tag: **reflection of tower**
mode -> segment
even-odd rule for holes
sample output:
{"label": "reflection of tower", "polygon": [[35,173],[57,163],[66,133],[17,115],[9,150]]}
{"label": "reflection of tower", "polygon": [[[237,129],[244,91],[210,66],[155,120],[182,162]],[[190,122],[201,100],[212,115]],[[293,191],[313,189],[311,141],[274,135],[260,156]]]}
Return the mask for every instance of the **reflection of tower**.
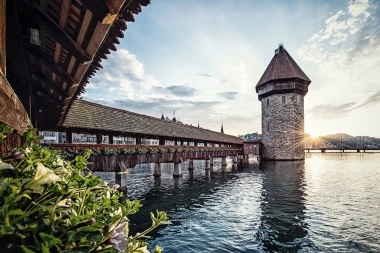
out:
{"label": "reflection of tower", "polygon": [[304,173],[303,169],[304,165],[304,160],[299,161],[278,161],[262,162],[261,167],[264,173],[261,206],[262,212],[261,223],[258,231],[256,235],[258,240],[262,242],[263,249],[267,252],[297,252],[301,247],[302,240],[298,240],[307,236],[306,224],[304,222],[305,217],[304,192],[304,180],[303,182]]}
{"label": "reflection of tower", "polygon": [[308,91],[308,87],[311,82],[310,80],[301,69],[281,44],[280,45],[270,63],[256,86],[256,91],[262,107],[262,130],[263,160],[293,160],[304,159],[304,144],[303,140],[304,134],[304,97]]}

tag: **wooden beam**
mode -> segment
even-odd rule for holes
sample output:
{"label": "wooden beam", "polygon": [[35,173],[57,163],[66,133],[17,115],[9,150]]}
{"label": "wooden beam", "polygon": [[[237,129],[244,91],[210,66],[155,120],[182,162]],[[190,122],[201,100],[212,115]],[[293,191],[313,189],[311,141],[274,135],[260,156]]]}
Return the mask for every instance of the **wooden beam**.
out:
{"label": "wooden beam", "polygon": [[71,5],[71,0],[64,0],[63,2],[62,0],[61,11],[60,15],[59,26],[63,29],[65,29],[67,22],[67,20]]}
{"label": "wooden beam", "polygon": [[32,79],[34,80],[38,79],[39,80],[43,83],[48,87],[53,89],[57,94],[63,97],[67,97],[68,96],[66,92],[58,85],[51,80],[50,80],[43,75],[44,74],[38,71],[31,71]]}
{"label": "wooden beam", "polygon": [[[87,31],[93,15],[91,11],[88,10],[87,9],[82,23],[81,26],[79,34],[77,40],[78,45],[80,45],[81,47],[82,44]],[[96,34],[96,31],[95,32]]]}
{"label": "wooden beam", "polygon": [[27,60],[26,55],[24,51],[23,40],[23,36],[21,35],[20,28],[18,1],[7,1],[7,5],[6,34],[7,38],[6,42],[7,50],[7,67],[11,70],[12,76],[12,82],[11,84],[13,89],[22,103],[28,114],[32,122],[34,122],[34,111],[32,98],[31,93],[31,86],[29,80],[29,75],[27,65]]}
{"label": "wooden beam", "polygon": [[26,15],[33,19],[46,29],[50,36],[59,41],[61,45],[74,55],[79,60],[82,62],[90,60],[91,58],[77,43],[77,42],[73,40],[69,34],[64,30],[44,11],[33,1],[22,1],[23,4],[22,8]]}
{"label": "wooden beam", "polygon": [[8,82],[5,76],[1,71],[0,74],[0,121],[10,126],[16,130],[19,135],[23,134],[31,124],[30,120],[26,111],[20,100],[18,98],[11,86]]}
{"label": "wooden beam", "polygon": [[56,43],[54,58],[54,62],[58,64],[59,64],[60,56],[61,52],[61,48],[62,48],[60,44],[57,42]]}
{"label": "wooden beam", "polygon": [[6,76],[6,0],[1,0],[0,3],[0,71],[4,74],[2,75]]}
{"label": "wooden beam", "polygon": [[61,80],[71,85],[74,83],[78,83],[78,81],[73,78],[65,71],[63,69],[59,64],[57,64],[53,61],[52,61],[34,47],[28,44],[25,47],[27,51],[31,56],[37,60],[53,73],[57,75]]}

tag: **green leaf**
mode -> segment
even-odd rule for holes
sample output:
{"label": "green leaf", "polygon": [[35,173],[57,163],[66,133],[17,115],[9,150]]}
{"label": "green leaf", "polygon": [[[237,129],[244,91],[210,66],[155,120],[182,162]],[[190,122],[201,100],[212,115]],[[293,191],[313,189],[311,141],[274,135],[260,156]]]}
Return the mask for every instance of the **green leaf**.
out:
{"label": "green leaf", "polygon": [[49,248],[58,244],[61,244],[62,243],[60,239],[48,234],[44,233],[45,232],[40,232],[39,234],[41,238],[44,242],[47,247]]}
{"label": "green leaf", "polygon": [[24,253],[35,253],[35,251],[31,250],[27,247],[23,245],[21,245],[21,249],[22,248]]}
{"label": "green leaf", "polygon": [[102,241],[103,237],[101,233],[100,235],[100,232],[96,232],[98,233],[89,233],[86,238],[87,238],[87,241],[91,242],[95,242]]}
{"label": "green leaf", "polygon": [[14,209],[16,210],[12,210],[8,212],[8,215],[11,215],[9,216],[14,215],[25,215],[25,212],[20,209]]}

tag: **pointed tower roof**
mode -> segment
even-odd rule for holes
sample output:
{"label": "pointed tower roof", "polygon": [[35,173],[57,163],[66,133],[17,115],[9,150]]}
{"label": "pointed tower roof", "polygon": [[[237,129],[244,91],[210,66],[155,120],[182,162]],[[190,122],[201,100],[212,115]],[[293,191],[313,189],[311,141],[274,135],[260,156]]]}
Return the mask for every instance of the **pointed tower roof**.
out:
{"label": "pointed tower roof", "polygon": [[222,123],[221,128],[221,133],[224,133],[223,125],[223,121]]}
{"label": "pointed tower roof", "polygon": [[256,88],[270,81],[275,80],[287,79],[296,78],[303,80],[310,83],[311,81],[297,64],[287,51],[285,49],[281,43],[279,48],[275,50],[275,54],[256,86]]}

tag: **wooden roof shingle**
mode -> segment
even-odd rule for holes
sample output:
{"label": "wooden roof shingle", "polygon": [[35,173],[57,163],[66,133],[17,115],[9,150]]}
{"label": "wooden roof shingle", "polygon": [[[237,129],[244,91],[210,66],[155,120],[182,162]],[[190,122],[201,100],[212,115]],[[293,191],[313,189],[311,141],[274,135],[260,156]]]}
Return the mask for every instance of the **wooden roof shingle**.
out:
{"label": "wooden roof shingle", "polygon": [[281,44],[277,50],[275,50],[275,54],[256,86],[257,87],[274,80],[288,79],[293,78],[298,78],[308,82],[312,82],[311,81],[302,70]]}

